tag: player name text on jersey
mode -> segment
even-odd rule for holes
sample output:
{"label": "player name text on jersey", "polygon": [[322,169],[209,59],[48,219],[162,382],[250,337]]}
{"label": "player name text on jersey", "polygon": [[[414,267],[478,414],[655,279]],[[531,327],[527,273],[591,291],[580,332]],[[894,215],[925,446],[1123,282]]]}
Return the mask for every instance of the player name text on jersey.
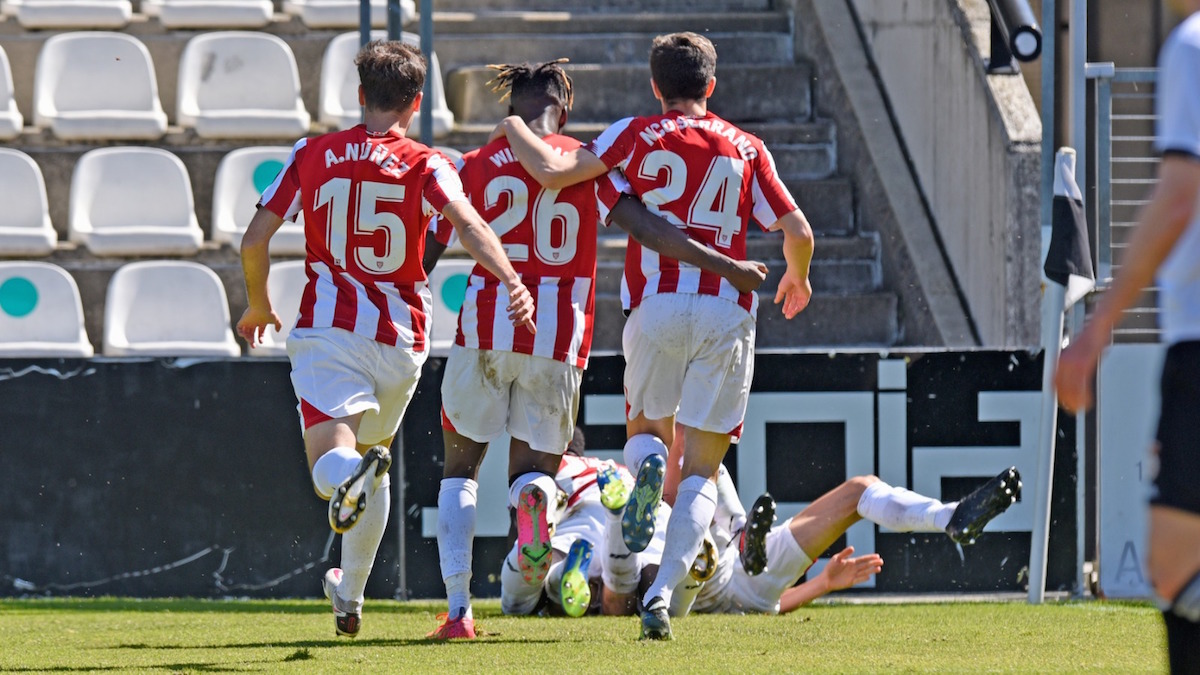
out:
{"label": "player name text on jersey", "polygon": [[364,141],[360,143],[346,143],[344,155],[339,157],[331,148],[325,150],[325,168],[348,161],[370,161],[376,164],[385,171],[396,177],[407,171],[410,167],[393,154],[385,147],[381,145],[375,145],[368,141]]}
{"label": "player name text on jersey", "polygon": [[695,119],[684,116],[673,118],[666,118],[658,122],[651,123],[640,132],[639,136],[648,145],[656,145],[657,141],[668,133],[676,133],[688,128],[697,128],[713,132],[729,140],[736,148],[744,160],[751,160],[757,157],[757,151],[749,139],[732,127],[727,127],[723,121],[711,119]]}

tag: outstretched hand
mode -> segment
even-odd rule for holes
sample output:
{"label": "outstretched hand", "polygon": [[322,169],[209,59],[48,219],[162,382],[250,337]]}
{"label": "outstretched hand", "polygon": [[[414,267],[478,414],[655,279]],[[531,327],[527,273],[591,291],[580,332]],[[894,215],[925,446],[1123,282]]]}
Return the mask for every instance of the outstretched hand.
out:
{"label": "outstretched hand", "polygon": [[873,553],[855,558],[851,557],[854,552],[853,546],[848,546],[831,558],[821,573],[827,578],[829,591],[841,590],[867,581],[872,575],[881,572],[883,560],[878,554]]}
{"label": "outstretched hand", "polygon": [[277,331],[282,331],[282,322],[274,310],[269,307],[262,309],[247,307],[242,316],[237,323],[236,332],[253,348],[259,345],[265,335],[267,327],[273,325]]}
{"label": "outstretched hand", "polygon": [[1090,326],[1086,326],[1060,355],[1054,377],[1054,383],[1062,407],[1071,412],[1080,412],[1093,406],[1094,395],[1092,382],[1101,353],[1105,345],[1104,341],[1093,336],[1094,331]]}
{"label": "outstretched hand", "polygon": [[512,287],[509,291],[509,298],[510,302],[507,307],[508,317],[515,327],[525,326],[531,333],[536,334],[535,313],[535,305],[533,297],[523,283]]}
{"label": "outstretched hand", "polygon": [[773,304],[783,303],[782,309],[785,319],[792,319],[808,306],[812,293],[811,283],[807,276],[802,278],[788,271],[781,280]]}

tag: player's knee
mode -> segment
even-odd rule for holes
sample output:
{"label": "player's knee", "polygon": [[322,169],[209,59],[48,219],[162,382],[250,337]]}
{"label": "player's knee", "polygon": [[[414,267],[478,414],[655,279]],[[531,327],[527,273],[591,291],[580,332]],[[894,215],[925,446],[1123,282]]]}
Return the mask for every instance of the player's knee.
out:
{"label": "player's knee", "polygon": [[1196,572],[1169,603],[1162,603],[1169,607],[1169,611],[1182,618],[1193,623],[1200,623],[1200,572]]}
{"label": "player's knee", "polygon": [[652,434],[642,433],[630,437],[625,444],[623,452],[625,464],[631,472],[636,473],[647,457],[657,454],[666,459],[669,454],[668,448],[660,438]]}

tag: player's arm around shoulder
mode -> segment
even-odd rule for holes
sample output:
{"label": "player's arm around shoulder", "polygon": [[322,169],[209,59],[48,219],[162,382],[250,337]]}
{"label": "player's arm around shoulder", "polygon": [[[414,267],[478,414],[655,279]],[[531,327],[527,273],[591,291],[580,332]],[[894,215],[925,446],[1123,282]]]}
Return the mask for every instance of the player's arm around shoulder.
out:
{"label": "player's arm around shoulder", "polygon": [[253,348],[264,335],[267,326],[273,325],[277,331],[282,329],[281,320],[272,308],[267,289],[267,282],[270,268],[269,241],[283,223],[283,218],[261,206],[252,218],[241,243],[241,259],[247,294],[248,306],[236,325],[237,332]]}
{"label": "player's arm around shoulder", "polygon": [[783,251],[787,264],[787,268],[781,280],[774,300],[775,304],[783,303],[782,311],[786,319],[793,318],[807,307],[812,295],[812,290],[809,276],[810,266],[815,246],[815,240],[810,226],[803,212],[798,208],[782,216],[769,230],[782,230],[784,236]]}
{"label": "player's arm around shoulder", "polygon": [[513,115],[502,120],[493,136],[503,135],[507,137],[510,147],[522,166],[543,186],[552,189],[561,189],[603,175],[609,169],[595,154],[581,147],[561,153],[533,132],[521,117]]}
{"label": "player's arm around shoulder", "polygon": [[477,262],[494,275],[504,284],[509,293],[508,317],[515,326],[526,326],[532,333],[536,333],[534,303],[532,296],[506,256],[499,239],[477,211],[467,201],[457,200],[447,204],[442,213],[452,224],[462,245]]}

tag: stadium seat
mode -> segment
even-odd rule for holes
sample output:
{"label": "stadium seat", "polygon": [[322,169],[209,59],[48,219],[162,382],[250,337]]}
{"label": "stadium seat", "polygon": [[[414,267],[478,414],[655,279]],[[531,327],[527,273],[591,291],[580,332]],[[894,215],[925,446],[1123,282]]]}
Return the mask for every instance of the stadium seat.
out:
{"label": "stadium seat", "polygon": [[6,148],[0,148],[0,203],[3,207],[0,211],[0,256],[42,256],[51,254],[56,249],[57,237],[49,215],[47,193],[42,173],[34,160],[23,152]]}
{"label": "stadium seat", "polygon": [[33,122],[36,127],[50,127],[57,137],[69,140],[152,140],[161,137],[166,130],[167,118],[160,104],[154,68],[150,55],[144,44],[129,35],[111,32],[72,32],[55,35],[46,40],[39,55],[35,69]]}
{"label": "stadium seat", "polygon": [[84,327],[84,316],[79,291],[74,278],[59,266],[43,262],[13,261],[0,263],[0,357],[71,357],[90,358],[94,352]]}
{"label": "stadium seat", "polygon": [[[360,46],[360,36],[357,31],[339,35],[329,42],[323,58],[319,102],[319,121],[333,128],[342,129],[353,127],[361,122],[361,109],[357,99],[359,82],[354,62],[354,58]],[[429,75],[432,79],[432,99],[431,103],[434,137],[442,138],[454,129],[454,117],[448,106],[436,53],[430,59]],[[419,45],[419,36],[404,32],[401,39],[408,44]],[[415,131],[419,129],[419,115],[415,115],[409,129]],[[386,32],[372,31],[372,39],[386,38]]]}
{"label": "stadium seat", "polygon": [[181,126],[192,128],[203,138],[280,138],[295,139],[308,133],[311,119],[301,100],[298,69],[294,55],[288,44],[276,36],[264,33],[243,31],[217,31],[198,35],[190,39],[183,52],[179,65],[177,120]]}
{"label": "stadium seat", "polygon": [[[229,244],[235,249],[240,249],[241,239],[255,211],[255,205],[261,194],[277,175],[292,149],[286,146],[255,146],[235,150],[225,155],[218,166],[213,187],[212,240]],[[297,215],[295,223],[285,222],[270,240],[271,255],[286,256],[304,255],[305,251],[303,212]]]}
{"label": "stadium seat", "polygon": [[272,327],[268,327],[260,345],[248,350],[250,356],[286,356],[286,340],[298,316],[301,299],[307,280],[305,260],[295,260],[272,263],[268,279],[268,292],[273,308],[282,321],[283,331],[277,331]]}
{"label": "stadium seat", "polygon": [[107,356],[240,356],[240,348],[233,335],[226,293],[219,277],[208,266],[186,261],[145,261],[125,264],[115,272],[107,288],[104,323],[103,354]]}
{"label": "stadium seat", "polygon": [[22,130],[24,120],[15,103],[13,80],[9,60],[5,51],[0,47],[0,140],[9,140],[19,135]]}
{"label": "stadium seat", "polygon": [[132,15],[132,3],[128,0],[20,0],[16,2],[8,0],[11,10],[22,27],[29,29],[118,29],[128,25]]}
{"label": "stadium seat", "polygon": [[148,16],[156,17],[163,26],[169,29],[260,28],[269,24],[274,17],[274,7],[271,0],[141,0],[141,11]]}
{"label": "stadium seat", "polygon": [[[318,29],[341,29],[358,27],[360,19],[360,0],[284,0],[283,8],[286,13],[299,17],[307,27]],[[387,0],[371,0],[372,26],[379,28],[387,28]],[[401,26],[406,25],[416,18],[416,4],[414,0],[400,0]]]}
{"label": "stadium seat", "polygon": [[96,255],[191,255],[199,249],[203,238],[194,210],[193,196],[187,170],[178,157],[162,149],[146,147],[115,147],[95,149],[86,153],[77,161],[71,183],[68,234],[71,241],[84,245]]}
{"label": "stadium seat", "polygon": [[476,263],[470,259],[460,259],[442,258],[435,266],[429,275],[429,284],[433,300],[433,325],[431,333],[431,355],[442,356],[448,354],[457,334],[458,313],[462,305],[469,276]]}

